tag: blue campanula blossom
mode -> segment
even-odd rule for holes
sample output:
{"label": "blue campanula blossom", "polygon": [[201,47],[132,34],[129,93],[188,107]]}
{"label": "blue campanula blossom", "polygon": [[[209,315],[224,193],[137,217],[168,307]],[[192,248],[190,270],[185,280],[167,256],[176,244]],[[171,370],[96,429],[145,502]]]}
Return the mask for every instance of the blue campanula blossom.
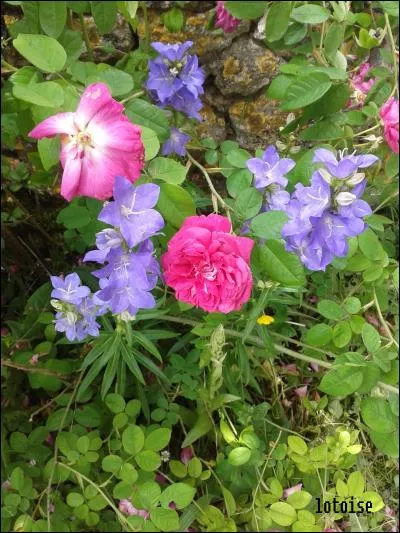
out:
{"label": "blue campanula blossom", "polygon": [[90,289],[85,286],[81,286],[81,281],[77,273],[73,273],[66,276],[65,279],[55,276],[51,276],[51,282],[54,288],[51,294],[52,298],[58,299],[71,304],[78,304],[90,293]]}
{"label": "blue campanula blossom", "polygon": [[166,44],[159,42],[152,43],[152,47],[160,54],[157,58],[149,61],[149,74],[146,86],[152,96],[160,107],[164,107],[169,106],[188,115],[190,117],[202,120],[198,112],[203,107],[199,98],[204,92],[203,86],[205,78],[205,74],[203,70],[199,65],[197,55],[187,55],[188,50],[193,44],[192,40],[184,43],[180,44]]}
{"label": "blue campanula blossom", "polygon": [[378,160],[377,156],[339,153],[339,160],[331,151],[324,149],[317,149],[314,155],[313,162],[322,163],[321,168],[312,174],[310,186],[306,187],[301,184],[297,184],[289,202],[286,206],[285,211],[289,218],[282,230],[282,235],[286,242],[286,248],[290,251],[294,251],[305,265],[311,270],[325,270],[335,257],[345,257],[348,252],[348,238],[358,235],[364,231],[367,226],[362,218],[372,213],[370,206],[361,198],[366,186],[366,181],[364,173],[358,172],[358,168],[367,168]]}
{"label": "blue campanula blossom", "polygon": [[150,183],[141,185],[135,187],[125,177],[116,177],[113,191],[114,201],[108,202],[104,207],[100,213],[98,219],[111,225],[119,228],[120,232],[130,248],[135,246],[158,232],[164,225],[164,220],[158,211],[152,209],[156,204],[158,200],[160,189],[158,185]]}
{"label": "blue campanula blossom", "polygon": [[265,151],[262,158],[252,158],[247,161],[247,167],[254,175],[254,186],[264,195],[264,202],[262,211],[275,210],[283,210],[286,205],[290,200],[290,196],[288,192],[284,190],[288,182],[285,176],[288,172],[294,168],[295,163],[292,159],[286,158],[281,159],[275,147],[271,144]]}
{"label": "blue campanula blossom", "polygon": [[174,153],[182,157],[186,155],[186,148],[185,146],[191,138],[189,135],[182,132],[176,128],[171,128],[170,132],[170,136],[168,140],[163,143],[162,148],[162,155],[166,156]]}

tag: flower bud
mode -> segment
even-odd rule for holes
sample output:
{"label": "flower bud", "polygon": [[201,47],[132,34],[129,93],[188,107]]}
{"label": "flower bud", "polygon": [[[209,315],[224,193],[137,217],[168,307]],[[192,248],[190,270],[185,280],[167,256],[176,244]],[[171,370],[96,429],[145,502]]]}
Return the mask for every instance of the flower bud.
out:
{"label": "flower bud", "polygon": [[330,173],[325,169],[323,168],[319,168],[318,171],[324,180],[329,184],[333,183],[332,182],[332,177]]}
{"label": "flower bud", "polygon": [[357,185],[362,182],[365,178],[365,173],[354,173],[350,178],[346,180],[346,184],[353,186]]}
{"label": "flower bud", "polygon": [[336,197],[336,202],[341,206],[348,206],[352,204],[356,199],[357,198],[353,193],[347,192],[340,192]]}

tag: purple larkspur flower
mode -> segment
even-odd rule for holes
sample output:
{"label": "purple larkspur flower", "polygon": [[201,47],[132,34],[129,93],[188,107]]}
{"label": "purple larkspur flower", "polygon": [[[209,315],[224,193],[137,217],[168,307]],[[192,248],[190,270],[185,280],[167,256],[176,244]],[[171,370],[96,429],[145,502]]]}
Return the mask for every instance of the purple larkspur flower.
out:
{"label": "purple larkspur flower", "polygon": [[159,42],[152,43],[152,47],[160,54],[157,58],[149,61],[149,75],[146,83],[146,87],[152,97],[160,107],[171,107],[186,114],[190,117],[202,120],[199,114],[202,104],[199,98],[204,92],[203,86],[205,78],[205,74],[203,69],[199,65],[197,56],[187,54],[189,49],[193,44],[192,40],[184,43],[178,44],[166,44]]}
{"label": "purple larkspur flower", "polygon": [[285,158],[281,159],[275,147],[271,145],[264,152],[262,158],[252,158],[247,161],[247,167],[254,175],[254,185],[258,190],[262,190],[271,185],[275,184],[285,188],[289,180],[284,176],[295,166],[295,162],[291,159]]}
{"label": "purple larkspur flower", "polygon": [[66,276],[65,279],[55,276],[50,276],[51,282],[54,288],[51,293],[51,297],[72,304],[79,304],[90,292],[89,288],[81,285],[81,281],[77,273],[73,273]]}
{"label": "purple larkspur flower", "polygon": [[182,157],[186,155],[186,143],[192,138],[187,134],[182,132],[176,128],[171,128],[170,132],[170,136],[168,140],[163,143],[162,148],[162,155],[166,156],[174,153]]}
{"label": "purple larkspur flower", "polygon": [[164,220],[158,211],[152,209],[156,204],[158,200],[160,189],[158,185],[150,183],[141,185],[134,187],[125,177],[116,177],[113,191],[114,201],[108,202],[104,207],[100,213],[98,219],[120,229],[122,235],[126,241],[129,247],[133,247],[155,234],[164,226]]}
{"label": "purple larkspur flower", "polygon": [[93,250],[88,252],[84,257],[83,262],[91,261],[100,263],[104,262],[111,249],[120,247],[123,241],[122,235],[116,230],[112,228],[106,228],[96,234],[96,242],[97,250]]}
{"label": "purple larkspur flower", "polygon": [[361,197],[365,190],[366,182],[364,173],[358,172],[359,168],[365,168],[375,163],[379,158],[371,154],[361,155],[339,153],[339,160],[331,151],[324,149],[317,149],[314,155],[313,162],[323,163],[321,167],[312,174],[310,186],[306,187],[301,184],[297,184],[289,202],[285,207],[285,211],[289,218],[288,222],[283,226],[282,236],[285,240],[287,249],[296,253],[304,264],[311,270],[325,270],[335,257],[345,257],[348,252],[348,238],[361,234],[368,227],[362,218],[372,213],[370,206]]}

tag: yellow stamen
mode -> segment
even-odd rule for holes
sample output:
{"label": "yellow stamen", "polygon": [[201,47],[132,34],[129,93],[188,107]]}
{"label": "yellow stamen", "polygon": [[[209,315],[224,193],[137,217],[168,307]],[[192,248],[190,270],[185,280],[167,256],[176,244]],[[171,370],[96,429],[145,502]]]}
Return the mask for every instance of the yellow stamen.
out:
{"label": "yellow stamen", "polygon": [[261,315],[257,320],[257,323],[261,325],[265,325],[267,326],[273,323],[274,322],[274,318],[271,316],[267,315],[263,314],[265,315]]}

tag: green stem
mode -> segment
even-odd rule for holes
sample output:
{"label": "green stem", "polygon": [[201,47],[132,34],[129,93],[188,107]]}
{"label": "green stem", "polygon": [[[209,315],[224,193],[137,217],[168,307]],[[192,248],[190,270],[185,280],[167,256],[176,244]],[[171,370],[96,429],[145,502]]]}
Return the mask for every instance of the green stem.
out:
{"label": "green stem", "polygon": [[397,54],[396,45],[394,39],[388,15],[385,11],[384,18],[385,16],[386,29],[388,33],[389,39],[391,45],[393,58],[393,69],[394,81],[398,99],[399,97],[398,77]]}
{"label": "green stem", "polygon": [[150,51],[150,33],[149,28],[148,13],[147,6],[145,1],[144,0],[141,4],[142,9],[144,18],[145,36],[145,52],[148,54]]}
{"label": "green stem", "polygon": [[209,187],[213,197],[218,201],[222,208],[226,211],[228,217],[229,219],[229,212],[233,209],[227,205],[216,190],[209,175],[207,171],[197,160],[193,158],[189,152],[187,152],[187,156],[190,161],[201,171],[205,178]]}
{"label": "green stem", "polygon": [[377,211],[378,211],[391,200],[395,198],[395,197],[399,195],[399,191],[397,190],[388,197],[380,204],[377,206],[373,212],[374,215]]}
{"label": "green stem", "polygon": [[375,288],[374,289],[374,302],[380,321],[388,336],[391,342],[391,344],[394,344],[399,349],[399,345],[394,338],[383,316],[376,293]]}
{"label": "green stem", "polygon": [[[314,363],[324,368],[331,369],[332,365],[331,363],[308,356],[297,352],[278,344],[273,344],[273,346],[278,352],[308,363]],[[167,321],[181,324],[189,325],[193,327],[204,325],[202,323],[192,320],[179,317],[175,317],[167,315],[163,315],[161,319]],[[399,390],[397,388],[382,382],[378,382],[378,386],[392,393],[399,394]],[[260,339],[254,336],[249,336],[246,341],[257,346],[264,348],[264,342]],[[242,338],[244,333],[229,329],[224,329],[225,335],[232,337]]]}
{"label": "green stem", "polygon": [[89,59],[90,59],[93,63],[94,59],[92,48],[90,42],[89,37],[84,19],[83,14],[79,14],[79,18],[82,29],[84,39],[86,46]]}
{"label": "green stem", "polygon": [[145,93],[145,91],[143,90],[141,90],[134,93],[128,97],[122,100],[121,101],[120,103],[124,105],[128,102],[133,99],[144,95]]}
{"label": "green stem", "polygon": [[1,59],[1,64],[3,68],[4,66],[7,70],[8,71],[14,72],[18,71],[18,69],[3,59]]}

